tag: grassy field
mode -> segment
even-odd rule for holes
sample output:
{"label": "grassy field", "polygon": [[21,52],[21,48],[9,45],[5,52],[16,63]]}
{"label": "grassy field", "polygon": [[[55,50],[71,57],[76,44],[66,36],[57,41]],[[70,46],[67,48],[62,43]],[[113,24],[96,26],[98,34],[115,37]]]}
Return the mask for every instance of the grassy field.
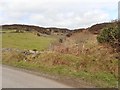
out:
{"label": "grassy field", "polygon": [[32,34],[34,33],[5,33],[3,34],[2,35],[2,47],[5,48],[12,48],[27,49],[32,49],[43,50],[47,48],[48,48],[48,45],[49,47],[51,43],[55,41],[55,38],[49,36],[47,37],[42,37],[44,36],[37,37],[39,36]]}

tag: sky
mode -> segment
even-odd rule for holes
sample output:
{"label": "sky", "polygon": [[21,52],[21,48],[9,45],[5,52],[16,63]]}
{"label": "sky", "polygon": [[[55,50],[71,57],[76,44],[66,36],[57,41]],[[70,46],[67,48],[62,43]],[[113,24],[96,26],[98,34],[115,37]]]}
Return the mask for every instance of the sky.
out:
{"label": "sky", "polygon": [[110,21],[118,18],[118,1],[120,0],[0,0],[0,25],[7,24],[24,24],[35,25],[43,27],[54,27],[65,28],[74,29],[81,28],[85,28],[97,23],[108,22]]}

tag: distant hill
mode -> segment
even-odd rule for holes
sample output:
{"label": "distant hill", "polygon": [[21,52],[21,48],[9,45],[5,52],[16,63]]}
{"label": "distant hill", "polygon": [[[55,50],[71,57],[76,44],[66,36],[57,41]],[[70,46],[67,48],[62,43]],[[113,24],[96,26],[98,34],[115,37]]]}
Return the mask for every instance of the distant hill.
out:
{"label": "distant hill", "polygon": [[102,24],[97,24],[92,26],[89,28],[88,29],[91,33],[95,34],[99,34],[101,30],[102,29],[107,26],[113,24],[111,23],[100,23]]}
{"label": "distant hill", "polygon": [[5,30],[9,30],[7,29],[12,30],[18,30],[31,31],[35,31],[45,34],[58,33],[69,33],[70,31],[70,30],[63,28],[51,28],[53,27],[49,28],[46,28],[37,26],[29,25],[15,24],[11,25],[2,25],[2,29]]}
{"label": "distant hill", "polygon": [[42,27],[31,25],[26,25],[18,24],[6,25],[2,25],[2,29],[5,30],[9,30],[7,29],[12,30],[14,29],[15,30],[20,30],[31,31],[35,31],[39,32],[43,34],[47,34],[50,35],[52,33],[60,33],[64,34],[75,33],[81,32],[86,30],[89,31],[94,34],[99,34],[102,28],[103,28],[114,23],[115,22],[109,22],[107,23],[103,23],[92,25],[91,27],[85,28],[76,29],[72,30],[65,28],[58,28],[52,27],[48,28]]}

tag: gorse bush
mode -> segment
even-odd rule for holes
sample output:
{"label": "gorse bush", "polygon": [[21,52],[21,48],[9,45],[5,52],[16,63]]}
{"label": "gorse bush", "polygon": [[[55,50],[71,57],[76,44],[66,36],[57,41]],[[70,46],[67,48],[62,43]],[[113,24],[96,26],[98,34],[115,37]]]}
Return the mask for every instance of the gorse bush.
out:
{"label": "gorse bush", "polygon": [[120,51],[120,26],[119,28],[118,24],[114,23],[116,24],[109,26],[105,28],[101,31],[100,35],[97,36],[97,39],[99,43],[106,43],[110,45],[118,51]]}

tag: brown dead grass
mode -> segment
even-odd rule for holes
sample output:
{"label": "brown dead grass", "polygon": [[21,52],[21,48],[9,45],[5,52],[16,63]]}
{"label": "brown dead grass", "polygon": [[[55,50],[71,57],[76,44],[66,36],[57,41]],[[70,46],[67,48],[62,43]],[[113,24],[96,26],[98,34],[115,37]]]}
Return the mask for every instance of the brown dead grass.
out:
{"label": "brown dead grass", "polygon": [[[113,53],[113,49],[107,45],[99,45],[96,39],[96,35],[94,35],[88,32],[79,32],[81,33],[76,33],[72,36],[68,38],[66,38],[66,40],[62,43],[58,45],[54,45],[54,47],[53,51],[63,54],[67,54],[74,55],[81,58],[80,63],[76,63],[78,64],[76,68],[77,71],[83,70],[93,72],[93,73],[97,71],[106,71],[110,73],[115,75],[116,77],[118,74],[118,67],[117,63],[118,59],[115,58],[118,54],[114,52]],[[59,60],[58,58],[55,60],[58,60],[58,61],[54,61],[56,62],[57,65],[57,62],[59,62]]]}

